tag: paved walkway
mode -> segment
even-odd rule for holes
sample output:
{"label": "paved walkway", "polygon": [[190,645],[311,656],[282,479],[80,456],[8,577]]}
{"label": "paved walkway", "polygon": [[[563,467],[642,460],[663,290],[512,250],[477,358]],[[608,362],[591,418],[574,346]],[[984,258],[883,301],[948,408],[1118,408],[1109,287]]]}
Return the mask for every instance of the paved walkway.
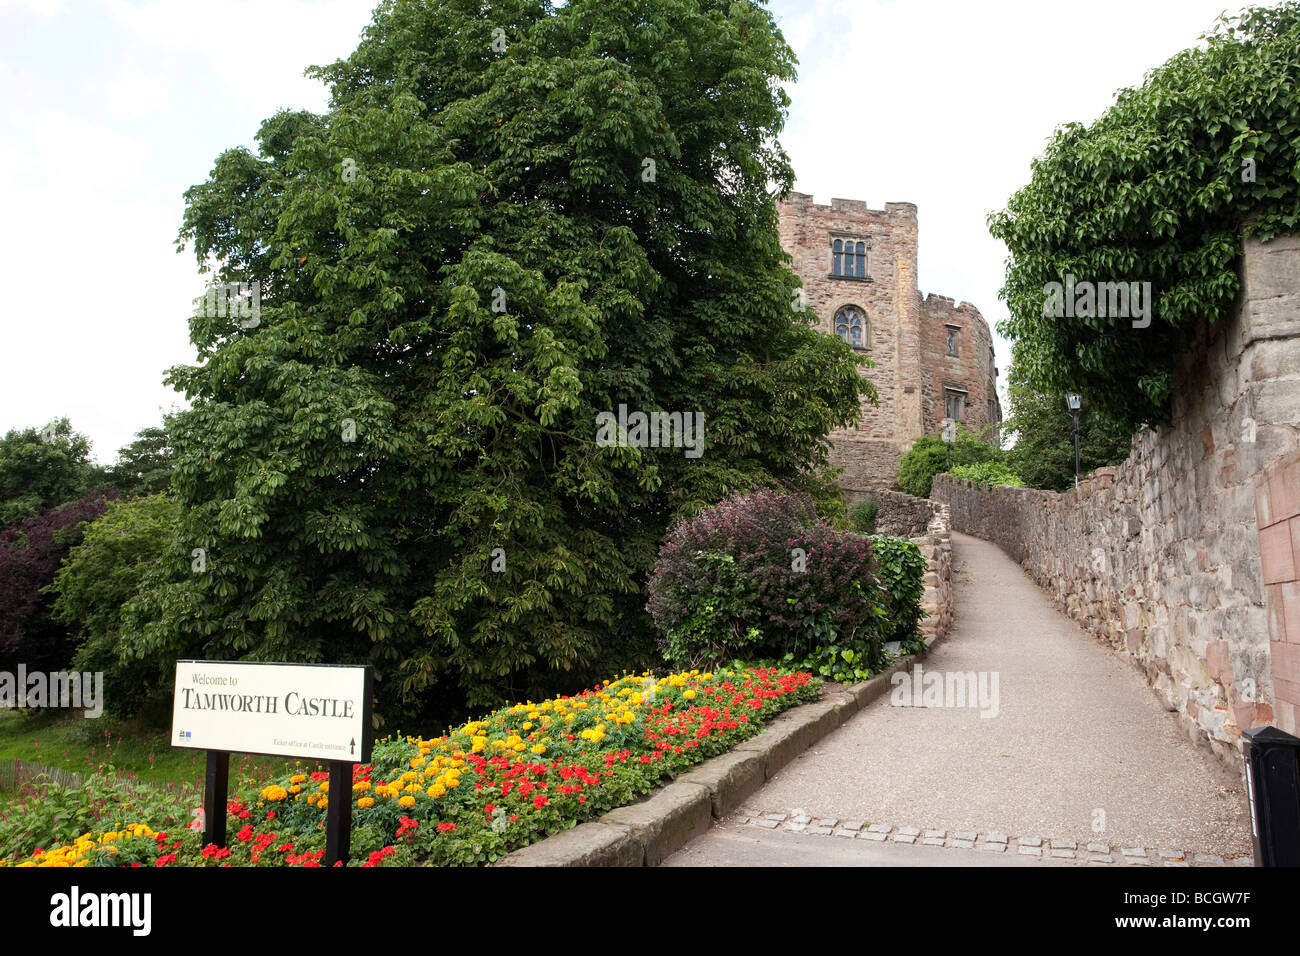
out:
{"label": "paved walkway", "polygon": [[[897,846],[897,852],[938,850],[922,846],[925,830],[942,831],[950,848],[955,834],[1010,837],[1008,857],[1018,855],[1017,840],[1043,842],[1043,863],[1051,856],[1051,842],[1078,844],[1077,861],[1085,860],[1087,843],[1110,846],[1116,864],[1122,863],[1121,848],[1149,848],[1151,862],[1160,862],[1159,850],[1232,860],[1251,854],[1249,812],[1240,777],[1222,768],[1208,751],[1195,745],[1157,698],[1138,671],[1053,608],[1051,602],[997,546],[969,536],[953,534],[955,626],[920,665],[927,672],[984,672],[997,678],[997,716],[982,717],[980,707],[894,706],[888,692],[785,768],[747,802],[756,821],[767,813],[790,815],[762,831],[733,817],[668,860],[670,865],[736,862],[797,865],[808,860],[807,840],[821,840],[832,864],[851,852],[878,859],[881,845],[783,831],[807,816],[891,828],[884,841],[892,848],[904,826],[922,829],[915,846]],[[949,849],[957,865],[996,856]]]}

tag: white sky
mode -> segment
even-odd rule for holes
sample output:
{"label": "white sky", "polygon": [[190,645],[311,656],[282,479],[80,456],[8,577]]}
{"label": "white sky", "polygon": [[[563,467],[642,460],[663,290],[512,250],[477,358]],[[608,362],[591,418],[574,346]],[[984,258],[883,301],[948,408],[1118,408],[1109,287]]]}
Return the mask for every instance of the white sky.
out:
{"label": "white sky", "polygon": [[[222,149],[252,143],[260,122],[280,108],[324,110],[327,91],[302,75],[304,68],[348,55],[370,18],[373,0],[0,0],[0,246],[0,433],[67,416],[103,462],[183,398],[161,383],[166,367],[193,362],[186,319],[203,287],[191,251],[175,252],[185,189],[205,180]],[[801,65],[783,141],[797,171],[796,189],[826,203],[833,197],[917,203],[920,211],[920,290],[974,303],[992,326],[1006,314],[998,297],[1006,249],[987,234],[984,218],[1029,177],[1029,164],[1059,123],[1095,119],[1125,87],[1209,30],[1225,0],[1091,0],[1087,3],[920,0],[775,0],[770,4]],[[1004,384],[1010,349],[999,338],[995,344]]]}

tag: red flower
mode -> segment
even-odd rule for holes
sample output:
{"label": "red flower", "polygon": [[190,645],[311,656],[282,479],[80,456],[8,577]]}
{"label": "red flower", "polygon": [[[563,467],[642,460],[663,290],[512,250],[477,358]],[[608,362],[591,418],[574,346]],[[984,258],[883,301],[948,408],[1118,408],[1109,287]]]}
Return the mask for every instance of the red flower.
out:
{"label": "red flower", "polygon": [[437,825],[436,830],[443,832],[455,831],[457,825],[453,822],[442,822]]}
{"label": "red flower", "polygon": [[485,813],[490,814],[497,808],[494,804],[487,804],[484,808]]}
{"label": "red flower", "polygon": [[177,857],[176,853],[170,853],[158,858],[156,862],[156,867],[162,867],[168,864],[176,861]]}
{"label": "red flower", "polygon": [[252,825],[245,825],[236,833],[236,838],[242,842],[246,842],[252,839],[253,833]]}
{"label": "red flower", "polygon": [[548,803],[548,798],[540,795],[534,798],[533,804],[535,808],[540,809]]}

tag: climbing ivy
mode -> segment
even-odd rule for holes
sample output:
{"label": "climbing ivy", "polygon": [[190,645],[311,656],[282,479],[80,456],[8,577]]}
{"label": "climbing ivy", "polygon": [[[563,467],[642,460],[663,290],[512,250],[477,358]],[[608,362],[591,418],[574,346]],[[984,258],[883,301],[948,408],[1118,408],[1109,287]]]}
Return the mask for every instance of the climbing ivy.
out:
{"label": "climbing ivy", "polygon": [[[1093,124],[1068,123],[1056,131],[1043,155],[1032,163],[1032,181],[1013,195],[1005,209],[989,215],[989,229],[1010,251],[1003,297],[1011,313],[998,330],[1015,341],[1014,358],[1034,387],[1053,393],[1078,389],[1094,407],[1135,428],[1167,420],[1175,358],[1199,316],[1215,321],[1226,317],[1239,290],[1238,262],[1241,235],[1264,239],[1295,230],[1300,216],[1300,2],[1287,2],[1271,8],[1250,8],[1237,17],[1221,17],[1201,46],[1183,51],[1147,75],[1141,88],[1121,90],[1113,106]],[[1151,283],[1150,325],[1130,315],[1045,316],[1046,283],[1064,283],[1066,275],[1093,282]]]}

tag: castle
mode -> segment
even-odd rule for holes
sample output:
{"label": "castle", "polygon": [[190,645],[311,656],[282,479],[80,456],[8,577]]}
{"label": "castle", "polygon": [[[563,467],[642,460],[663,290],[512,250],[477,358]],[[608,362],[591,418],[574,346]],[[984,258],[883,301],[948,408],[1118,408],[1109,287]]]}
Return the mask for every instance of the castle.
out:
{"label": "castle", "polygon": [[940,434],[944,418],[952,418],[978,433],[1002,419],[996,388],[997,372],[989,327],[974,305],[931,294],[923,299],[917,286],[918,238],[917,207],[911,203],[886,203],[883,211],[868,208],[863,200],[832,199],[830,206],[813,203],[809,194],[792,193],[779,206],[780,239],[803,283],[804,303],[818,318],[817,328],[838,335],[875,364],[862,372],[878,389],[878,406],[864,399],[859,424],[832,432],[831,464],[844,470],[839,484],[850,504],[873,492],[895,487],[899,460],[919,436]]}

